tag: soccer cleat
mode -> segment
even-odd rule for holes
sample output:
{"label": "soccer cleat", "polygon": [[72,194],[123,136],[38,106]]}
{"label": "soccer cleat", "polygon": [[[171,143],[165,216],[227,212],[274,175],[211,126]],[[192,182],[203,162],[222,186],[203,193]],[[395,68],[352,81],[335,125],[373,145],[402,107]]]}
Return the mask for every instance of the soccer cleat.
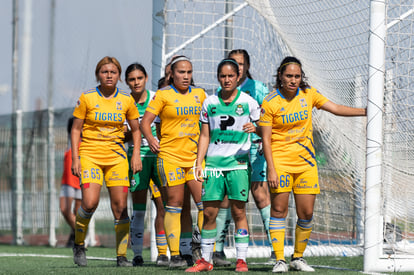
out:
{"label": "soccer cleat", "polygon": [[128,261],[126,257],[122,256],[117,256],[117,266],[120,267],[132,267],[133,265],[132,263]]}
{"label": "soccer cleat", "polygon": [[242,259],[238,259],[236,263],[236,267],[235,271],[238,272],[248,272],[248,267],[246,262]]}
{"label": "soccer cleat", "polygon": [[191,267],[185,270],[185,272],[194,272],[209,271],[213,270],[213,265],[210,263],[204,260],[204,258],[200,258],[202,259],[197,260],[195,264]]}
{"label": "soccer cleat", "polygon": [[132,265],[135,266],[142,266],[144,262],[142,256],[138,255],[134,257],[132,261]]}
{"label": "soccer cleat", "polygon": [[181,259],[184,259],[189,267],[194,265],[193,256],[188,254],[180,256],[183,258]]}
{"label": "soccer cleat", "polygon": [[180,255],[174,255],[176,256],[171,256],[169,264],[169,268],[183,267],[187,266],[187,261],[183,259]]}
{"label": "soccer cleat", "polygon": [[85,249],[84,245],[78,245],[74,244],[73,251],[74,259],[74,263],[78,265],[79,266],[87,266],[87,265],[86,252],[85,254],[86,249]]}
{"label": "soccer cleat", "polygon": [[315,270],[310,266],[307,263],[302,257],[294,258],[292,257],[290,264],[290,266],[289,264],[291,270],[300,271],[310,272],[314,272]]}
{"label": "soccer cleat", "polygon": [[214,252],[212,258],[214,266],[221,267],[226,267],[231,265],[231,262],[226,260],[225,259],[225,255],[223,251],[219,252]]}
{"label": "soccer cleat", "polygon": [[275,273],[283,273],[288,272],[288,268],[289,270],[287,263],[283,260],[278,260],[274,266],[272,272]]}
{"label": "soccer cleat", "polygon": [[156,260],[156,265],[159,266],[168,266],[169,264],[169,260],[167,256],[165,255],[159,255]]}

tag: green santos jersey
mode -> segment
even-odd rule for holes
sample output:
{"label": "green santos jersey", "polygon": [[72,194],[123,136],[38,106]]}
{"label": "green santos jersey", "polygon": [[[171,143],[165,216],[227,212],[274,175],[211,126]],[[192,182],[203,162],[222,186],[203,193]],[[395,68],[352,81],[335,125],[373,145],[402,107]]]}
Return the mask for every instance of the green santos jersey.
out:
{"label": "green santos jersey", "polygon": [[249,160],[249,152],[251,144],[250,135],[243,131],[243,127],[246,123],[259,121],[260,115],[260,108],[256,100],[250,96],[238,90],[237,97],[229,104],[224,103],[221,97],[221,91],[214,95],[208,97],[203,104],[200,116],[200,122],[209,124],[210,132],[210,141],[206,156],[206,169],[216,169],[226,171],[226,170],[247,169]]}
{"label": "green santos jersey", "polygon": [[[269,91],[266,85],[258,80],[254,80],[248,77],[247,76],[243,83],[239,86],[239,89],[243,92],[249,95],[254,99],[255,99],[260,106],[261,106],[262,103],[264,98],[269,94]],[[259,140],[260,138],[259,136],[254,133],[251,136],[252,140]],[[217,92],[221,90],[220,86],[217,90]]]}
{"label": "green santos jersey", "polygon": [[[147,90],[145,92],[147,93],[147,97],[146,101],[142,104],[136,103],[137,108],[140,115],[139,118],[139,122],[141,122],[142,118],[149,103],[151,101],[155,94],[155,92]],[[141,147],[140,151],[141,157],[156,157],[156,155],[155,154],[151,152],[148,142],[144,137],[142,134],[141,139]],[[151,128],[153,136],[156,137],[156,129],[154,121],[151,125]],[[128,150],[133,150],[133,142],[132,140],[128,142]]]}

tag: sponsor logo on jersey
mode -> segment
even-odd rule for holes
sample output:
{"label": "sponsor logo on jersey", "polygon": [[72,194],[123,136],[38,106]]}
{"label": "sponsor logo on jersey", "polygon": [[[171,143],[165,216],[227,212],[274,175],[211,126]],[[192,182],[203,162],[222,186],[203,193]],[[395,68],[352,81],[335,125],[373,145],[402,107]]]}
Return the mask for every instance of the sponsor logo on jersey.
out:
{"label": "sponsor logo on jersey", "polygon": [[208,112],[204,111],[203,110],[202,115],[206,120],[208,117]]}
{"label": "sponsor logo on jersey", "polygon": [[236,109],[235,113],[240,116],[240,115],[244,114],[244,109],[242,105],[240,104],[238,104],[236,108]]}
{"label": "sponsor logo on jersey", "polygon": [[285,108],[283,107],[279,110],[282,112],[286,111],[285,110]]}
{"label": "sponsor logo on jersey", "polygon": [[246,195],[246,190],[244,189],[240,191],[240,193],[244,198]]}
{"label": "sponsor logo on jersey", "polygon": [[122,102],[118,101],[117,103],[116,101],[116,106],[117,110],[122,110]]}
{"label": "sponsor logo on jersey", "polygon": [[95,104],[95,108],[99,108],[100,107],[98,103],[96,106]]}
{"label": "sponsor logo on jersey", "polygon": [[261,108],[261,115],[264,115],[265,113],[265,109]]}
{"label": "sponsor logo on jersey", "polygon": [[175,103],[179,103],[178,99],[177,99],[173,102]]}

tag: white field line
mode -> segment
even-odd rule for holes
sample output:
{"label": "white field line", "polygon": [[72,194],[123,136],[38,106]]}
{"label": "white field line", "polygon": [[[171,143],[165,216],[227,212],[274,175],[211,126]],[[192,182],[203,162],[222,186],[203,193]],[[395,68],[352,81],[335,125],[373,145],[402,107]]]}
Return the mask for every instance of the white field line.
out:
{"label": "white field line", "polygon": [[[63,255],[42,254],[22,253],[0,253],[0,257],[20,257],[24,256],[25,257],[36,257],[55,258],[73,258],[73,256]],[[93,257],[87,256],[87,259],[94,260],[114,261],[116,261],[116,258],[95,257]]]}

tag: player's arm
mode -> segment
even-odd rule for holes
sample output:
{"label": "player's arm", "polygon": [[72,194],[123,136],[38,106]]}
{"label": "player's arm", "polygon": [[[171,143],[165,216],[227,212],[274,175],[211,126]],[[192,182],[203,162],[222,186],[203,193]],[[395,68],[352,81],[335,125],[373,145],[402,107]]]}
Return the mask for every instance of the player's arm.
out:
{"label": "player's arm", "polygon": [[124,124],[123,128],[124,136],[124,143],[128,142],[132,140],[132,133],[129,128],[127,124]]}
{"label": "player's arm", "polygon": [[320,109],[327,111],[338,116],[366,116],[366,108],[355,108],[337,104],[331,101],[329,101],[322,105]]}
{"label": "player's arm", "polygon": [[202,182],[205,180],[202,178],[202,174],[203,166],[202,168],[203,161],[207,152],[210,141],[210,128],[208,123],[203,123],[202,122],[200,135],[199,139],[197,152],[196,167],[195,171],[196,179]]}
{"label": "player's arm", "polygon": [[71,138],[72,160],[72,165],[71,169],[74,176],[80,177],[81,175],[81,166],[79,156],[79,146],[81,139],[81,133],[84,121],[83,119],[75,118],[74,117],[71,133]]}
{"label": "player's arm", "polygon": [[264,155],[265,159],[267,163],[267,179],[268,183],[271,188],[277,188],[279,185],[279,179],[274,166],[272,151],[271,139],[272,131],[272,127],[270,126],[259,126],[262,138]]}
{"label": "player's arm", "polygon": [[131,168],[134,174],[142,170],[142,165],[140,153],[141,141],[141,134],[139,126],[139,122],[138,119],[131,119],[133,120],[128,120],[128,123],[131,129],[132,138],[134,146],[134,147],[131,159]]}
{"label": "player's arm", "polygon": [[149,144],[150,149],[153,153],[158,154],[160,148],[158,140],[153,136],[151,126],[152,123],[156,117],[156,115],[150,112],[146,111],[141,121],[140,126],[141,131],[144,136],[147,140]]}

